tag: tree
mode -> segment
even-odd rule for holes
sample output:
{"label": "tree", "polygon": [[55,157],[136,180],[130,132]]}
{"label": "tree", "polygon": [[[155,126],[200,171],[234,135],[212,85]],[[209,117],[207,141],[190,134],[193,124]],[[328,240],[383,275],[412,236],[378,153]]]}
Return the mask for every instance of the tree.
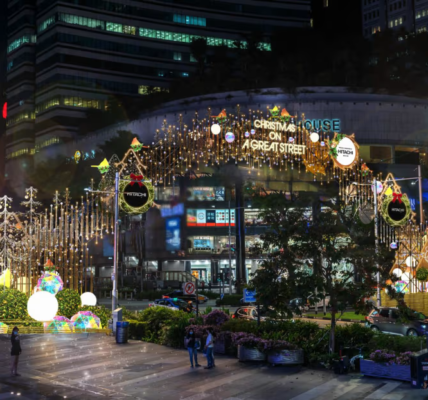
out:
{"label": "tree", "polygon": [[[375,251],[374,238],[367,240],[347,212],[347,208],[337,200],[322,203],[319,198],[301,194],[299,197],[288,200],[282,195],[272,195],[259,198],[255,204],[262,209],[261,216],[269,225],[267,232],[262,236],[264,249],[270,252],[269,259],[262,263],[262,267],[255,273],[251,285],[255,287],[259,302],[275,309],[278,315],[290,315],[292,311],[301,312],[288,304],[291,299],[300,297],[305,299],[311,294],[311,302],[317,302],[328,294],[331,310],[331,324],[329,346],[330,352],[335,352],[335,331],[337,315],[342,314],[347,306],[351,306],[360,311],[367,310],[370,306],[366,299],[372,296],[376,291],[377,286],[376,275],[379,266],[383,277],[387,275],[392,264],[392,257]],[[312,217],[307,213],[308,207],[312,207]]]}

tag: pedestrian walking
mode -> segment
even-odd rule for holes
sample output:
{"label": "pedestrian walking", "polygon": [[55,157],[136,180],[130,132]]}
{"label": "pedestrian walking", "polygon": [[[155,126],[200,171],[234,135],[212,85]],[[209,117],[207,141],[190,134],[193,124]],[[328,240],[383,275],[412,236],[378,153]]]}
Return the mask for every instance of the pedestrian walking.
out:
{"label": "pedestrian walking", "polygon": [[197,352],[199,345],[200,342],[196,339],[195,334],[193,329],[190,329],[188,333],[185,338],[185,347],[187,347],[189,353],[191,368],[196,367],[200,367],[200,365],[198,362],[197,356]]}
{"label": "pedestrian walking", "polygon": [[12,360],[11,369],[11,375],[14,376],[21,376],[17,372],[18,363],[19,359],[19,355],[20,355],[22,350],[21,349],[20,342],[19,331],[18,327],[14,327],[12,332],[11,341],[12,346],[11,351]]}
{"label": "pedestrian walking", "polygon": [[214,340],[212,330],[210,327],[206,329],[207,335],[206,343],[204,348],[206,352],[207,362],[208,365],[203,368],[207,369],[211,369],[214,367],[213,350],[214,344]]}
{"label": "pedestrian walking", "polygon": [[212,288],[212,286],[211,281],[209,281],[208,288],[210,292]]}
{"label": "pedestrian walking", "polygon": [[203,292],[205,287],[205,282],[203,281],[201,281],[201,286]]}

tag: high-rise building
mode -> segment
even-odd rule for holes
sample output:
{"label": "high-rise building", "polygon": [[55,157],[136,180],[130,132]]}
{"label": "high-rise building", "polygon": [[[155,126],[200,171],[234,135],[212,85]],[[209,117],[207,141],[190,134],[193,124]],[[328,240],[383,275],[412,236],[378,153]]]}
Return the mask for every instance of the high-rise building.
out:
{"label": "high-rise building", "polygon": [[14,0],[8,1],[7,82],[7,99],[9,107],[7,122],[7,168],[30,166],[25,160],[41,148],[76,138],[79,130],[79,122],[89,109],[106,110],[109,99],[126,96],[137,98],[151,91],[167,88],[172,79],[189,77],[197,70],[197,63],[191,52],[192,39],[205,38],[209,49],[219,46],[234,48],[238,42],[245,45],[247,35],[257,31],[263,34],[262,49],[270,51],[269,35],[277,29],[306,27],[310,26],[310,0],[280,0],[273,2],[253,0],[200,2],[193,0],[160,0],[147,2],[139,0]]}
{"label": "high-rise building", "polygon": [[398,29],[403,28],[407,31],[417,33],[427,31],[428,23],[428,0],[362,0],[363,32],[364,36],[368,38],[377,32],[387,29]]}

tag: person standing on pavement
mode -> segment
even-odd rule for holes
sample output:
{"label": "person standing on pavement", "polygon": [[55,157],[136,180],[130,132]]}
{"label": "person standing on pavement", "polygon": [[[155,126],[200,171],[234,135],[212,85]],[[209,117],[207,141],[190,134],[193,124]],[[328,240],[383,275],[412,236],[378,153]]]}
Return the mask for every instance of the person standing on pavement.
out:
{"label": "person standing on pavement", "polygon": [[200,367],[200,364],[198,364],[197,353],[198,348],[198,344],[199,344],[195,337],[194,329],[190,329],[186,337],[185,338],[186,342],[186,346],[188,350],[190,359],[191,368],[196,367]]}
{"label": "person standing on pavement", "polygon": [[212,332],[212,328],[208,327],[206,331],[207,332],[207,336],[205,348],[208,366],[204,367],[206,369],[211,369],[214,367],[213,350],[214,344],[214,340]]}
{"label": "person standing on pavement", "polygon": [[19,331],[18,327],[14,327],[12,332],[11,341],[12,345],[11,352],[12,359],[11,370],[11,375],[14,376],[21,376],[17,372],[18,363],[19,359],[19,355],[20,355],[22,350],[21,349],[20,342]]}

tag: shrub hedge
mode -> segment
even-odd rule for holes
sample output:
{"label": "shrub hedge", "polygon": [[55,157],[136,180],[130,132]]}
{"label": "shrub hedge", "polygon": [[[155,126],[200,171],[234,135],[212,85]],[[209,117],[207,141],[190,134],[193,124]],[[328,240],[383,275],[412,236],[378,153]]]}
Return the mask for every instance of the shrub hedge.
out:
{"label": "shrub hedge", "polygon": [[81,306],[81,299],[79,294],[77,291],[70,289],[64,289],[56,294],[56,296],[58,303],[58,310],[57,315],[65,317],[70,318],[78,312]]}
{"label": "shrub hedge", "polygon": [[[232,306],[239,306],[241,305],[240,301],[243,296],[239,294],[234,294],[230,295],[226,295],[222,298],[224,299],[217,298],[216,303],[217,306],[227,305]],[[219,297],[219,296],[220,295],[216,296]]]}

